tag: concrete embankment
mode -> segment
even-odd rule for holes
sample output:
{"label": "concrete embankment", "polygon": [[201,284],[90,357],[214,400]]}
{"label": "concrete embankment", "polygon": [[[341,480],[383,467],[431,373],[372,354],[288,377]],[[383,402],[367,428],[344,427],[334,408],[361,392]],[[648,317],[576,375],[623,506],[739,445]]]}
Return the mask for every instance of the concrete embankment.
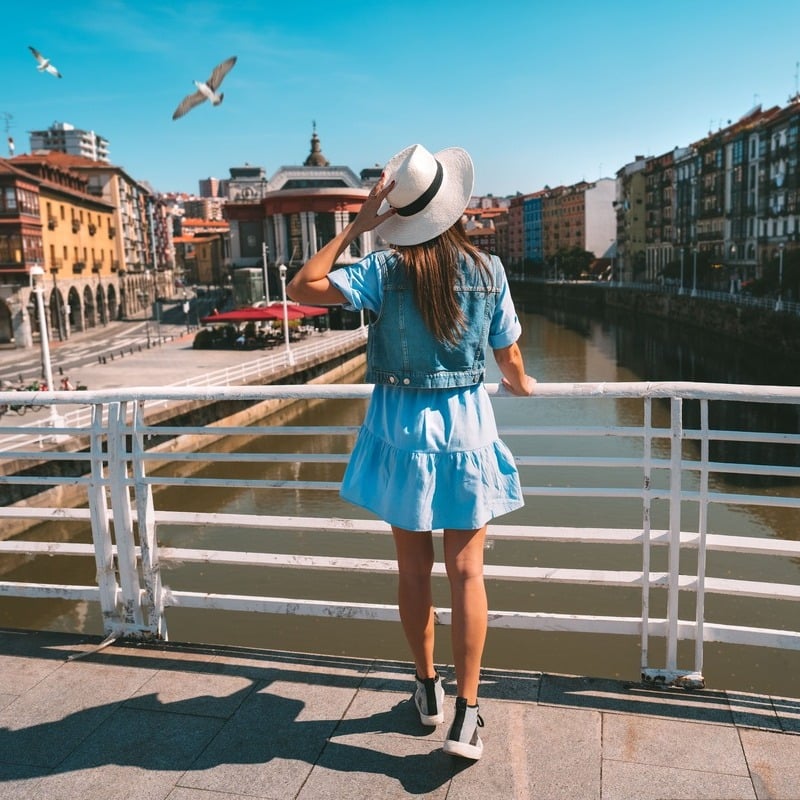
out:
{"label": "concrete embankment", "polygon": [[797,344],[800,339],[800,317],[760,307],[698,297],[619,287],[601,283],[592,284],[570,283],[535,283],[511,280],[512,295],[520,308],[533,311],[543,308],[560,308],[594,315],[617,314],[627,318],[650,317],[693,328],[723,337],[730,342],[765,348],[773,355],[784,356],[794,359],[798,357]]}

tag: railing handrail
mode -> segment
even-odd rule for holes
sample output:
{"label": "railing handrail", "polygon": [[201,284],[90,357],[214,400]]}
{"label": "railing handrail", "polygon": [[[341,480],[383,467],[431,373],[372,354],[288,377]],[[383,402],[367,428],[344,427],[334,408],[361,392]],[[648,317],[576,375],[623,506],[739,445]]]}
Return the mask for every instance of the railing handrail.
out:
{"label": "railing handrail", "polygon": [[[598,424],[582,414],[569,425],[538,422],[500,426],[501,435],[520,445],[511,444],[521,471],[582,468],[601,477],[586,484],[522,481],[526,497],[635,501],[641,509],[640,523],[632,527],[609,517],[607,527],[578,528],[565,520],[559,525],[490,525],[491,535],[499,539],[637,547],[642,567],[622,569],[510,564],[488,564],[487,573],[494,580],[546,582],[634,588],[641,596],[641,614],[624,616],[528,611],[491,611],[491,625],[534,630],[567,630],[634,635],[641,637],[642,673],[647,679],[701,686],[704,642],[715,641],[800,650],[800,630],[734,624],[707,617],[705,595],[719,594],[789,603],[800,601],[800,581],[715,575],[705,567],[708,552],[752,554],[781,559],[800,559],[800,542],[737,535],[709,529],[708,511],[711,507],[800,509],[800,493],[744,485],[728,486],[718,479],[728,473],[798,480],[800,464],[757,461],[727,462],[713,454],[720,445],[780,444],[800,448],[800,433],[794,430],[742,430],[711,424],[709,409],[720,403],[771,403],[800,407],[800,387],[642,381],[538,384],[533,398],[512,398],[495,383],[487,387],[495,402],[534,404],[563,399],[590,404],[608,400],[639,400],[642,410],[632,417],[628,401],[625,420]],[[184,400],[303,400],[366,399],[373,388],[365,384],[140,387],[76,392],[27,393],[26,401],[69,403],[79,398],[91,408],[90,425],[54,427],[45,434],[52,438],[71,436],[90,443],[85,453],[64,452],[63,440],[44,457],[41,448],[0,453],[0,459],[18,464],[43,460],[84,462],[77,474],[29,475],[19,471],[2,479],[10,486],[67,487],[84,495],[89,508],[68,508],[30,503],[0,507],[0,520],[91,520],[93,546],[56,542],[0,541],[0,554],[95,556],[98,578],[96,586],[0,582],[0,595],[81,599],[100,603],[107,635],[166,636],[166,609],[183,606],[392,620],[398,615],[395,606],[370,603],[220,594],[163,585],[163,567],[171,562],[239,565],[247,563],[284,569],[337,570],[380,574],[395,569],[392,559],[323,556],[159,546],[157,529],[166,525],[261,531],[343,530],[367,536],[388,534],[388,525],[370,520],[177,511],[158,507],[157,488],[172,486],[247,488],[253,491],[336,492],[340,482],[308,475],[238,478],[225,474],[225,464],[245,460],[266,464],[345,464],[348,452],[289,452],[225,453],[147,444],[151,437],[299,436],[330,435],[352,436],[358,426],[322,423],[318,426],[221,423],[214,426],[147,423],[143,411],[154,403]],[[525,448],[530,438],[591,443],[590,452],[529,452]],[[165,474],[155,468],[168,461],[219,464],[217,475]],[[647,644],[652,636],[663,636],[667,644],[665,665],[652,667]],[[680,638],[695,642],[692,668],[679,669],[677,646]],[[687,620],[679,614],[678,593],[694,595],[695,619]],[[651,595],[661,589],[668,597],[662,617],[650,612]],[[680,553],[688,549],[696,553],[697,569],[686,573]],[[598,452],[604,442],[630,442],[630,451]],[[666,564],[651,568],[651,549],[667,549]],[[666,524],[653,524],[653,508],[663,507]],[[693,402],[692,423],[683,420],[686,400]],[[618,470],[633,472],[635,479],[610,477]],[[438,619],[449,621],[448,609],[438,609]],[[0,402],[19,396],[5,391]]]}

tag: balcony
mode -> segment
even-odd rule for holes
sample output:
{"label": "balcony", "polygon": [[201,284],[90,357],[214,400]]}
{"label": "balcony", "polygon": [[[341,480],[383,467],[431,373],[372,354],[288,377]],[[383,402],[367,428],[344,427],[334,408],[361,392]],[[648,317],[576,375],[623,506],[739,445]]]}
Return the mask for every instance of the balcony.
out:
{"label": "balcony", "polygon": [[74,274],[81,274],[84,270],[86,265],[85,262],[74,262],[72,266],[72,270]]}
{"label": "balcony", "polygon": [[57,218],[51,215],[48,219],[47,226],[49,230],[55,230],[58,224]]}
{"label": "balcony", "polygon": [[113,260],[111,263],[111,272],[114,273],[118,272],[123,275],[125,271],[120,269],[120,262],[117,260]]}
{"label": "balcony", "polygon": [[72,232],[76,234],[79,230],[81,225],[80,220],[76,219],[73,219],[71,223]]}
{"label": "balcony", "polygon": [[100,273],[102,269],[102,263],[100,262],[95,261],[92,265],[92,272],[95,273]]}
{"label": "balcony", "polygon": [[88,231],[91,236],[94,236],[97,230],[97,226],[91,223],[88,226]]}

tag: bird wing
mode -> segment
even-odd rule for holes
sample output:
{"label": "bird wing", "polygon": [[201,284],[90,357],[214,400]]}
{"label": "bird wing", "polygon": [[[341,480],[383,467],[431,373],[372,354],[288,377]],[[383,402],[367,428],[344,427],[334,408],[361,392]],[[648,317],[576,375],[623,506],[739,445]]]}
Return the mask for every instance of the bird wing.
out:
{"label": "bird wing", "polygon": [[227,74],[237,61],[237,57],[235,56],[226,60],[215,67],[210,78],[205,82],[214,92],[218,88],[226,74]]}
{"label": "bird wing", "polygon": [[33,55],[36,60],[40,63],[45,60],[44,59],[44,58],[40,52],[33,47],[29,45],[29,49]]}
{"label": "bird wing", "polygon": [[44,69],[48,72],[58,78],[62,78],[61,74],[55,66],[50,64]]}
{"label": "bird wing", "polygon": [[185,114],[193,108],[203,102],[207,98],[200,92],[198,91],[185,97],[176,109],[172,117],[173,120],[177,119]]}

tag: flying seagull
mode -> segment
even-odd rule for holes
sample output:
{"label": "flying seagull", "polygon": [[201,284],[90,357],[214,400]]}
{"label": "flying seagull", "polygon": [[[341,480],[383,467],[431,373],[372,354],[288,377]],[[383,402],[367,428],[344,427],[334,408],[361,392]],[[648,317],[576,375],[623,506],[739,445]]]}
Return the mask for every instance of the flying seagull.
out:
{"label": "flying seagull", "polygon": [[214,106],[219,105],[223,100],[224,94],[216,92],[225,76],[236,63],[237,57],[235,56],[226,60],[215,67],[209,79],[205,82],[194,81],[197,91],[185,97],[178,106],[173,115],[174,120],[184,115],[193,108],[206,100],[210,101]]}
{"label": "flying seagull", "polygon": [[62,78],[61,74],[53,64],[38,51],[33,47],[29,45],[29,49],[38,63],[37,69],[41,72],[47,72],[58,78]]}

